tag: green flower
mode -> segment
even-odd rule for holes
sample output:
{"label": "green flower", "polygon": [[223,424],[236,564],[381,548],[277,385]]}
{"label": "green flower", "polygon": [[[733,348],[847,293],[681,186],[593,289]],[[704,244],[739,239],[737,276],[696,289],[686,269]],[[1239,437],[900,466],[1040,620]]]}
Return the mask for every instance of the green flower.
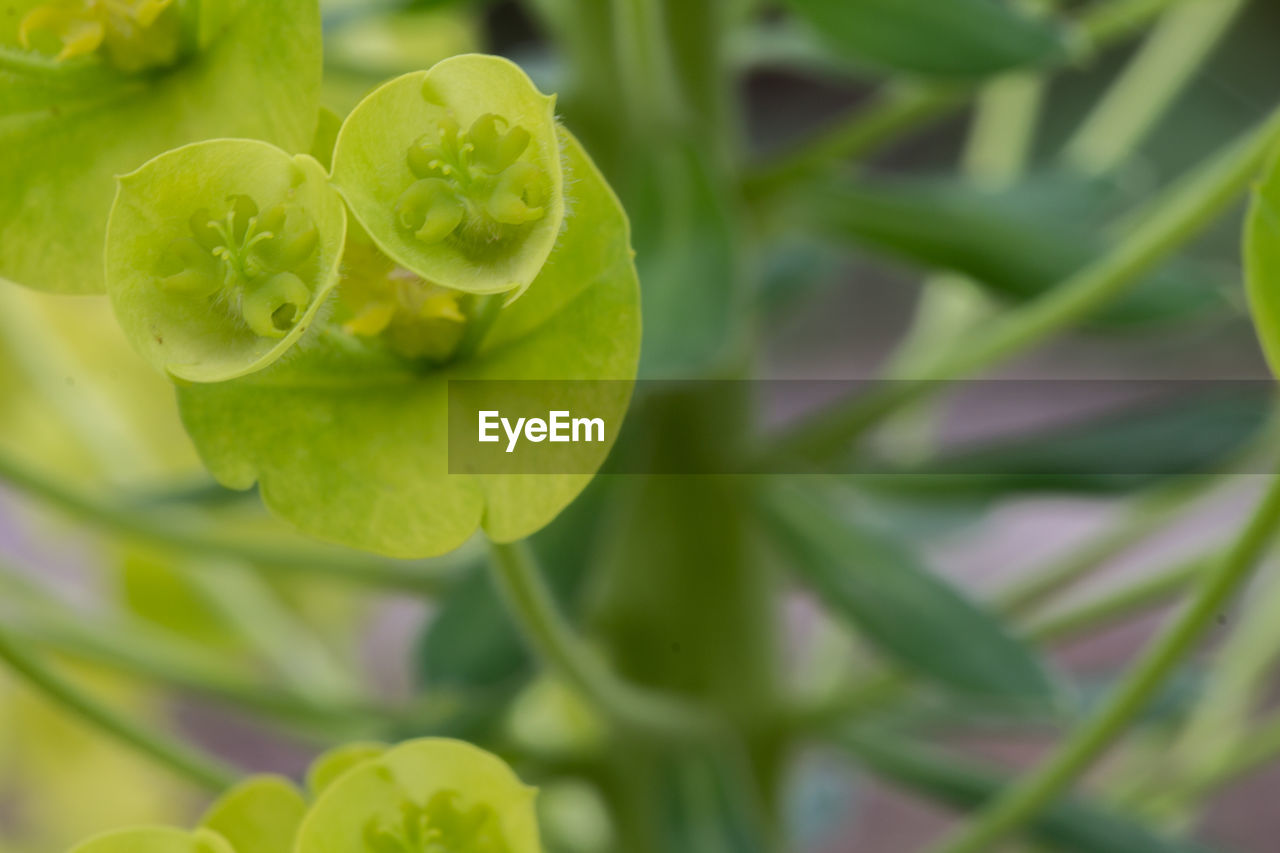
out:
{"label": "green flower", "polygon": [[156,367],[188,382],[218,382],[261,370],[283,355],[311,327],[324,301],[337,283],[347,221],[342,201],[327,183],[323,167],[308,155],[291,156],[265,143],[243,140],[216,140],[190,145],[159,156],[122,179],[110,220],[106,250],[107,286],[119,320],[134,348]]}
{"label": "green flower", "polygon": [[250,195],[231,195],[225,215],[213,216],[207,208],[199,208],[190,219],[190,235],[175,240],[164,259],[159,286],[167,290],[218,302],[233,314],[239,315],[253,332],[264,337],[282,338],[297,323],[311,300],[311,291],[297,273],[318,251],[318,233],[309,215],[296,203],[280,202],[262,214]]}
{"label": "green flower", "polygon": [[461,741],[430,738],[407,742],[353,766],[322,790],[296,836],[295,853],[533,853],[541,853],[534,804],[536,791],[524,785],[504,762],[491,754]]}
{"label": "green flower", "polygon": [[465,55],[444,60],[428,71],[404,75],[375,90],[351,112],[339,135],[334,154],[333,181],[374,243],[399,265],[430,282],[470,293],[524,292],[546,263],[564,222],[564,180],[553,97],[542,95],[516,65],[496,57]]}

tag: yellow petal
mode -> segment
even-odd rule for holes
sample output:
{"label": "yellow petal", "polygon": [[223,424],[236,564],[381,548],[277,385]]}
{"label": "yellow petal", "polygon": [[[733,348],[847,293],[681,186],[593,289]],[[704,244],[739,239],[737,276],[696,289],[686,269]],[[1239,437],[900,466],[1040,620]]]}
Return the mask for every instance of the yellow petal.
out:
{"label": "yellow petal", "polygon": [[363,336],[373,336],[379,334],[387,328],[394,316],[397,307],[395,302],[372,302],[365,306],[360,313],[344,324],[343,328],[346,333]]}

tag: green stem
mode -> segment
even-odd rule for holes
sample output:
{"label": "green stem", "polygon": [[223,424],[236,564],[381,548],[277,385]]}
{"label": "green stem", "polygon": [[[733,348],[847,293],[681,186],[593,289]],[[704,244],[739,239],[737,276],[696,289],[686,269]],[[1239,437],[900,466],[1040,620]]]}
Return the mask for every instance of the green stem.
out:
{"label": "green stem", "polygon": [[1168,9],[1143,47],[1064,148],[1063,157],[1073,167],[1087,174],[1098,175],[1111,171],[1127,160],[1141,145],[1183,92],[1246,4],[1247,0],[1195,0]]}
{"label": "green stem", "polygon": [[[1177,789],[1179,777],[1195,779],[1234,753],[1263,697],[1270,674],[1280,652],[1280,577],[1272,570],[1271,576],[1250,595],[1231,633],[1216,649],[1205,687],[1198,695],[1196,704],[1174,743],[1163,750],[1171,772],[1162,776],[1161,790]],[[1184,811],[1192,802],[1172,796],[1166,802],[1177,811]]]}
{"label": "green stem", "polygon": [[69,379],[83,374],[86,366],[84,353],[76,348],[50,316],[49,309],[20,287],[0,287],[0,349],[36,395],[44,399],[92,461],[95,470],[112,480],[159,474],[164,470],[156,464],[152,451],[139,436],[139,425],[130,409],[112,389],[84,382],[71,384]]}
{"label": "green stem", "polygon": [[1085,577],[1091,572],[1159,530],[1174,516],[1216,482],[1217,477],[1195,477],[1190,484],[1179,480],[1139,497],[1122,518],[1102,533],[1041,568],[1032,571],[1026,579],[1012,584],[997,595],[995,602],[1001,611],[1010,615],[1021,615],[1039,608],[1051,597]]}
{"label": "green stem", "polygon": [[20,678],[45,697],[80,719],[201,786],[217,793],[236,783],[240,773],[216,759],[185,744],[162,735],[151,726],[137,724],[96,701],[47,667],[42,661],[26,652],[4,631],[0,629],[0,659]]}
{"label": "green stem", "polygon": [[[908,132],[958,110],[966,104],[976,91],[972,87],[896,86],[884,90],[870,107],[856,111],[811,140],[771,162],[761,165],[748,177],[745,187],[748,198],[763,198],[798,181],[810,178],[842,160],[864,159]],[[1085,43],[1094,49],[1101,49],[1130,37],[1179,0],[1102,0],[1079,19],[1079,28]]]}
{"label": "green stem", "polygon": [[700,738],[715,737],[719,721],[700,709],[672,697],[638,688],[619,679],[578,637],[559,610],[543,579],[528,544],[522,543],[510,544],[491,543],[492,565],[495,579],[514,620],[532,651],[558,675],[579,692],[607,719],[640,732],[675,738]]}
{"label": "green stem", "polygon": [[[74,660],[108,668],[132,677],[188,692],[301,726],[343,733],[424,720],[440,715],[428,714],[415,720],[416,709],[373,706],[358,702],[317,701],[257,680],[198,645],[130,620],[113,619],[103,624],[67,609],[16,569],[0,566],[0,599],[13,604],[12,611],[0,612],[0,626],[12,638]],[[441,709],[450,703],[441,701]]]}
{"label": "green stem", "polygon": [[626,97],[633,132],[652,136],[668,133],[681,127],[684,122],[684,107],[666,37],[661,3],[656,0],[612,0],[614,35],[613,43],[623,91]]}
{"label": "green stem", "polygon": [[1280,714],[1264,722],[1244,737],[1220,763],[1204,766],[1196,773],[1173,784],[1171,788],[1160,792],[1156,800],[1157,807],[1175,803],[1180,804],[1199,800],[1239,778],[1264,767],[1280,756]]}
{"label": "green stem", "polygon": [[818,173],[839,161],[865,159],[900,136],[964,105],[972,93],[970,89],[957,88],[893,85],[882,91],[870,105],[837,122],[813,139],[778,158],[757,168],[748,176],[745,187],[748,197],[758,199],[770,196],[775,191]]}
{"label": "green stem", "polygon": [[1203,576],[1188,605],[1149,646],[1100,710],[1067,738],[1045,762],[976,816],[971,822],[932,848],[935,853],[984,853],[1047,806],[1076,780],[1143,709],[1225,606],[1247,580],[1280,529],[1280,476],[1271,476],[1265,493],[1246,527],[1220,563]]}
{"label": "green stem", "polygon": [[264,570],[322,576],[357,584],[427,594],[439,591],[448,581],[430,564],[392,561],[337,549],[304,546],[292,547],[271,542],[229,536],[198,517],[145,511],[92,497],[31,468],[4,454],[0,454],[0,481],[66,513],[108,531],[199,555],[244,560]]}
{"label": "green stem", "polygon": [[[1025,170],[1031,155],[1042,109],[1045,86],[1044,78],[1034,74],[1012,74],[1003,76],[984,87],[978,99],[960,169],[966,179],[992,191],[1010,186]],[[895,380],[912,378],[920,365],[927,365],[938,350],[954,344],[992,314],[992,301],[978,284],[961,275],[943,273],[930,276],[924,283],[910,328],[892,355],[884,373]],[[943,400],[907,409],[897,417],[885,437],[894,439],[889,451],[905,461],[926,458],[936,450],[938,426]]]}
{"label": "green stem", "polygon": [[964,156],[963,169],[965,176],[983,186],[1001,188],[1012,183],[1024,172],[1032,154],[1045,90],[1045,78],[1032,74],[1013,74],[999,78],[984,88],[978,99],[977,109]]}
{"label": "green stem", "polygon": [[1042,643],[1063,641],[1125,618],[1171,600],[1214,565],[1221,555],[1215,554],[1196,557],[1114,589],[1073,607],[1057,613],[1049,613],[1035,620],[1025,629],[1029,638]]}
{"label": "green stem", "polygon": [[1097,48],[1122,40],[1140,31],[1168,9],[1186,0],[1096,0],[1093,6],[1079,18],[1079,27],[1086,42]]}
{"label": "green stem", "polygon": [[1206,228],[1232,204],[1257,173],[1280,135],[1280,109],[1258,128],[1249,132],[1169,191],[1160,204],[1111,251],[1040,298],[995,320],[989,327],[973,334],[970,340],[943,352],[915,381],[892,383],[839,403],[802,422],[779,437],[762,463],[775,466],[796,460],[830,458],[886,416],[955,380],[980,372],[1026,350],[1079,322],[1126,292],[1145,274]]}

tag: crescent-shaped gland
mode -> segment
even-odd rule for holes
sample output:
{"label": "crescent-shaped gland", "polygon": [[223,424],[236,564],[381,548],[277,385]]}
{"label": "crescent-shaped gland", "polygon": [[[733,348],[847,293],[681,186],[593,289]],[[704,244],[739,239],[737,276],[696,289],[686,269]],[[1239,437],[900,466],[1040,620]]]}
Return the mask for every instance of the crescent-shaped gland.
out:
{"label": "crescent-shaped gland", "polygon": [[531,134],[525,129],[491,113],[478,118],[464,132],[451,113],[440,118],[433,129],[422,135],[410,146],[405,159],[416,180],[406,188],[395,204],[399,224],[426,245],[447,241],[478,254],[517,235],[520,227],[543,218],[550,190],[549,177],[531,160],[521,159],[530,148]]}
{"label": "crescent-shaped gland", "polygon": [[203,207],[188,219],[189,237],[182,237],[171,243],[157,270],[157,286],[169,292],[208,302],[210,310],[224,310],[262,338],[283,338],[305,313],[313,295],[302,273],[318,252],[318,233],[309,215],[296,204],[280,203],[261,213],[255,200],[244,194],[230,197],[225,211],[219,217]]}
{"label": "crescent-shaped gland", "polygon": [[182,38],[178,7],[173,0],[50,0],[31,9],[20,22],[18,33],[21,46],[29,50],[56,50],[55,58],[60,61],[99,54],[106,63],[121,71],[134,72],[173,64],[179,57]]}

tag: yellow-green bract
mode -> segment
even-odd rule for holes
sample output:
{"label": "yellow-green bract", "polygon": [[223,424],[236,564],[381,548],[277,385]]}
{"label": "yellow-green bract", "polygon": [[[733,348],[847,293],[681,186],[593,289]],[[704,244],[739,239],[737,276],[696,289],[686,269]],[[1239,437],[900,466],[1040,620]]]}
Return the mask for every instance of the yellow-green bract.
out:
{"label": "yellow-green bract", "polygon": [[[619,203],[576,140],[560,130],[560,147],[572,189],[565,229],[523,297],[500,309],[474,350],[435,365],[406,359],[374,339],[351,334],[338,325],[321,326],[306,344],[265,370],[228,382],[180,385],[179,398],[184,423],[206,465],[219,481],[232,488],[248,488],[257,482],[267,507],[315,537],[396,557],[429,557],[458,547],[480,527],[495,541],[513,541],[532,534],[552,520],[591,480],[590,474],[449,474],[447,390],[449,380],[600,380],[602,399],[589,401],[592,415],[621,424],[637,367],[640,343],[639,289],[631,253],[628,223]],[[574,466],[577,472],[599,468],[609,446],[582,443],[591,465]],[[360,283],[343,281],[340,290]]]}
{"label": "yellow-green bract", "polygon": [[[0,20],[0,49],[30,52],[32,61],[0,70],[0,277],[43,290],[86,294],[103,290],[102,256],[107,216],[115,189],[115,178],[168,149],[214,137],[245,137],[267,140],[291,152],[306,150],[314,132],[321,71],[321,31],[317,0],[203,0],[199,3],[178,3],[166,15],[185,9],[192,19],[181,21],[189,42],[173,62],[134,73],[125,69],[146,45],[130,43],[113,60],[104,37],[101,56],[81,42],[62,61],[42,50],[41,39],[62,33],[67,22],[36,10],[58,4],[52,0],[19,0],[5,4]],[[159,18],[141,38],[172,39]]]}
{"label": "yellow-green bract", "polygon": [[541,853],[535,806],[536,789],[525,786],[505,763],[491,754],[463,742],[444,739],[425,739],[407,742],[346,772],[320,794],[299,830],[295,853],[417,853],[437,849],[460,853]]}
{"label": "yellow-green bract", "polygon": [[132,344],[152,365],[182,379],[201,382],[222,381],[259,370],[276,360],[306,332],[337,280],[346,231],[345,206],[327,182],[323,167],[308,155],[291,156],[265,143],[246,140],[217,140],[193,144],[161,155],[122,179],[109,224],[106,251],[107,286],[117,315]]}
{"label": "yellow-green bract", "polygon": [[509,61],[492,56],[464,55],[442,61],[428,71],[404,75],[380,87],[359,104],[345,122],[334,152],[333,178],[357,218],[378,246],[401,266],[436,284],[472,293],[519,292],[530,285],[546,261],[559,234],[564,215],[564,182],[552,97],[541,95],[520,69]]}
{"label": "yellow-green bract", "polygon": [[462,741],[428,737],[391,747],[364,743],[342,746],[318,759],[310,775],[325,777],[324,785],[316,788],[311,804],[288,779],[266,775],[250,777],[224,794],[212,805],[194,832],[165,827],[126,828],[94,837],[74,848],[72,853],[427,853],[438,850],[454,853],[542,853],[534,804],[537,790],[525,785],[500,758]]}

